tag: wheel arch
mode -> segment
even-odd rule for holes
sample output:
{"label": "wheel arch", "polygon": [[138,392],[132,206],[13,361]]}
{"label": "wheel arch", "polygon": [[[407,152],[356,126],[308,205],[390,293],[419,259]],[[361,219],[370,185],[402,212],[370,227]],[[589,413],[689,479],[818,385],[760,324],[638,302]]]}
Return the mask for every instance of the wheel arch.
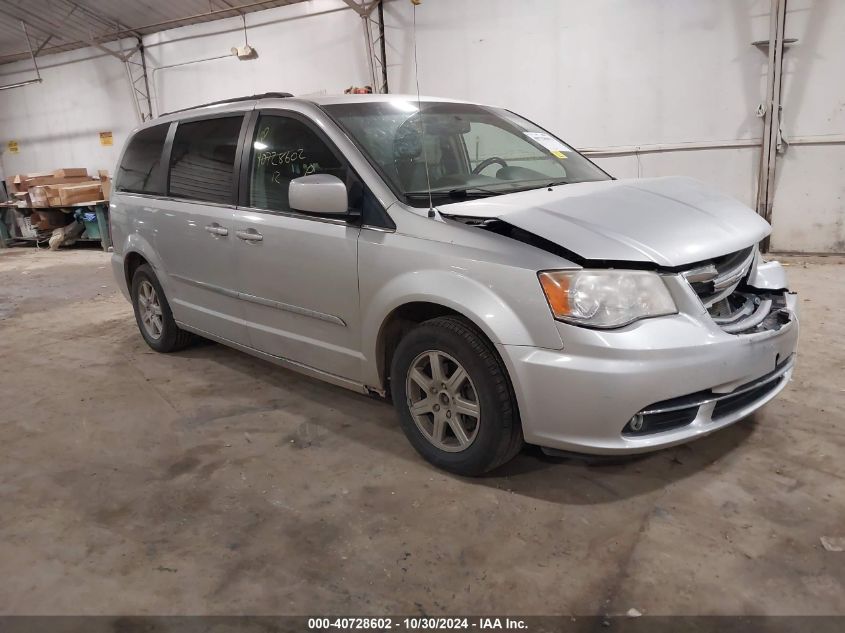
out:
{"label": "wheel arch", "polygon": [[410,301],[394,308],[385,318],[381,325],[376,342],[375,353],[379,383],[387,391],[389,371],[395,350],[402,338],[414,327],[426,321],[442,316],[450,315],[463,317],[475,325],[467,316],[451,307],[438,303],[426,301]]}
{"label": "wheel arch", "polygon": [[139,266],[145,263],[149,265],[153,270],[166,295],[170,297],[170,280],[166,274],[160,258],[150,242],[142,235],[134,233],[128,236],[121,250],[122,264],[127,288],[131,290],[132,276]]}
{"label": "wheel arch", "polygon": [[[390,362],[396,346],[408,329],[424,321],[449,314],[463,317],[495,346],[501,344],[528,345],[540,343],[522,320],[493,289],[465,276],[454,275],[444,271],[421,271],[411,274],[398,276],[385,286],[367,303],[371,307],[364,313],[362,338],[363,348],[371,361],[365,369],[365,384],[377,385],[387,392]],[[405,292],[393,294],[398,288],[403,288]],[[385,300],[390,295],[392,300]]]}
{"label": "wheel arch", "polygon": [[135,271],[142,265],[150,263],[148,261],[143,255],[137,251],[130,251],[124,255],[124,274],[127,287],[131,289],[132,285],[132,281]]}

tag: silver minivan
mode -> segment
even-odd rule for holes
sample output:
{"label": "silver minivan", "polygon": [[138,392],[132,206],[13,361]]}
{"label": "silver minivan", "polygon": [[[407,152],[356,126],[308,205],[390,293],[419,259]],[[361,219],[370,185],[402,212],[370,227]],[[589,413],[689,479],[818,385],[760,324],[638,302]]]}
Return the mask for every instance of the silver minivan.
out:
{"label": "silver minivan", "polygon": [[688,177],[616,180],[550,132],[506,109],[450,100],[389,95],[298,98],[276,93],[211,104],[162,116],[133,131],[120,158],[111,205],[114,275],[133,306],[140,332],[150,347],[163,353],[182,349],[196,334],[346,388],[392,398],[402,427],[414,448],[435,466],[463,475],[478,475],[509,461],[527,441],[550,453],[631,454],[674,445],[711,433],[754,412],[784,388],[793,372],[798,336],[795,295],[788,291],[782,266],[762,258],[757,247],[771,227],[749,208]]}

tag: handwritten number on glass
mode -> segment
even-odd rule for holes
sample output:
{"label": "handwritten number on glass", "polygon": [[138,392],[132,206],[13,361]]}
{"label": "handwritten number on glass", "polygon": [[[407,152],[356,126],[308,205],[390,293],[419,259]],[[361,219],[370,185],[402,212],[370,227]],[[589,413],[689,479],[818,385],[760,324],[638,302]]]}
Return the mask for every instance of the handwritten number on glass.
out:
{"label": "handwritten number on glass", "polygon": [[257,161],[259,166],[271,165],[272,166],[279,166],[308,160],[304,153],[304,149],[300,148],[299,149],[287,150],[283,152],[267,151],[257,155]]}

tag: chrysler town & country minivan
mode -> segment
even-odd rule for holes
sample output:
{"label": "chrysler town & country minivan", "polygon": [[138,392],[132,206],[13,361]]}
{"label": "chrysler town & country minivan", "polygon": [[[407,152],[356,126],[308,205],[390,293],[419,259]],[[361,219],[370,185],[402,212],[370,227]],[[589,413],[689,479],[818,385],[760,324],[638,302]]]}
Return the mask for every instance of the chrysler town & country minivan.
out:
{"label": "chrysler town & country minivan", "polygon": [[730,425],[761,407],[785,387],[793,371],[798,335],[795,295],[788,291],[782,266],[762,259],[758,247],[771,227],[749,208],[689,177],[616,180],[552,133],[506,109],[450,100],[386,95],[298,98],[278,93],[222,102],[169,114],[144,124],[129,137],[120,159],[110,208],[114,275],[133,306],[140,331],[148,345],[159,352],[178,351],[198,335],[358,392],[391,397],[408,441],[430,463],[458,474],[477,475],[507,462],[528,442],[547,450],[603,455],[637,453],[682,443]]}

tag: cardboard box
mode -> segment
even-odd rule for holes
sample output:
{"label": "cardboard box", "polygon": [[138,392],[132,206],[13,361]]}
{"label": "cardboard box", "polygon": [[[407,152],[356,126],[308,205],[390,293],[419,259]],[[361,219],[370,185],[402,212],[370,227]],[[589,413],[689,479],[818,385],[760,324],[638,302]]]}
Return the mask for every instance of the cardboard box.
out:
{"label": "cardboard box", "polygon": [[60,190],[64,185],[40,185],[31,187],[28,191],[32,208],[58,207],[62,205]]}
{"label": "cardboard box", "polygon": [[107,170],[99,170],[98,175],[101,182],[101,187],[103,199],[107,201],[110,199],[111,183],[111,179],[109,175]]}
{"label": "cardboard box", "polygon": [[29,188],[28,193],[30,201],[30,205],[35,208],[40,208],[49,206],[47,193],[44,186],[34,186]]}
{"label": "cardboard box", "polygon": [[[20,192],[24,192],[28,190],[27,180],[30,176],[26,174],[18,174],[13,177],[13,182],[17,191]],[[53,175],[51,174],[39,174],[42,176]]]}
{"label": "cardboard box", "polygon": [[24,182],[27,189],[34,186],[61,184],[77,184],[91,181],[88,176],[80,176],[58,177],[51,174],[34,176],[29,175]]}
{"label": "cardboard box", "polygon": [[88,174],[87,169],[83,168],[63,168],[52,172],[52,175],[57,178],[68,178],[81,177],[87,179],[89,178]]}
{"label": "cardboard box", "polygon": [[98,181],[91,181],[86,183],[74,185],[65,185],[58,188],[61,204],[65,206],[87,202],[93,202],[102,200],[102,194],[101,183]]}
{"label": "cardboard box", "polygon": [[32,213],[29,218],[32,226],[39,230],[51,230],[57,228],[61,228],[67,225],[71,219],[70,215],[58,210],[39,210]]}

